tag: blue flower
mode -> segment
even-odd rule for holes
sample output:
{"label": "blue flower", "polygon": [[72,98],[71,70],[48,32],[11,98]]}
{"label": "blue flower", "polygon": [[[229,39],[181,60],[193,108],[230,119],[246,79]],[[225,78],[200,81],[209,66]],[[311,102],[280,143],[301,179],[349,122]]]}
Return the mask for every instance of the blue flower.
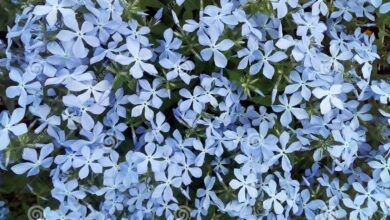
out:
{"label": "blue flower", "polygon": [[137,106],[132,108],[131,115],[131,117],[136,117],[140,116],[144,111],[144,115],[146,119],[151,120],[152,120],[154,116],[154,112],[153,111],[149,106],[153,106],[152,105],[151,101],[142,99],[138,96],[136,95],[132,95],[128,97],[130,103]]}
{"label": "blue flower", "polygon": [[342,17],[344,20],[348,21],[351,21],[353,17],[351,13],[354,10],[349,6],[348,1],[342,0],[338,0],[334,2],[334,6],[339,9],[338,11],[334,11],[331,15],[331,19],[332,18]]}
{"label": "blue flower", "polygon": [[[318,80],[314,81],[309,81],[308,75],[306,74],[302,74],[302,76],[296,71],[292,71],[290,74],[290,78],[295,84],[289,83],[291,84],[287,85],[284,91],[285,94],[293,94],[298,93],[307,101],[309,101],[311,97],[311,90],[307,87],[315,87],[320,85],[321,81]],[[297,90],[301,89],[301,91],[300,92]]]}
{"label": "blue flower", "polygon": [[315,15],[320,15],[318,14],[327,15],[328,13],[328,7],[326,3],[325,4],[324,0],[315,0],[312,6],[312,14]]}
{"label": "blue flower", "polygon": [[164,156],[163,152],[164,152],[166,148],[160,147],[158,146],[154,143],[147,143],[145,146],[145,154],[140,152],[136,152],[135,151],[134,156],[136,156],[139,161],[137,165],[137,171],[139,174],[143,174],[147,172],[149,168],[148,167],[149,162],[151,165],[151,170],[154,172],[163,172],[166,167],[166,163],[164,167],[164,162],[161,160]]}
{"label": "blue flower", "polygon": [[376,202],[383,201],[387,198],[384,194],[376,192],[377,185],[375,181],[376,180],[369,180],[367,184],[366,190],[362,185],[362,184],[358,182],[354,182],[352,185],[354,189],[358,193],[355,198],[355,201],[363,203],[363,202],[367,200],[367,204],[370,211],[374,212],[377,210],[377,206]]}
{"label": "blue flower", "polygon": [[160,46],[156,48],[156,52],[160,53],[160,59],[168,58],[172,58],[173,56],[177,56],[177,53],[174,51],[177,50],[181,47],[182,43],[182,42],[180,39],[176,38],[173,37],[174,31],[170,28],[164,31],[164,39],[166,40],[158,40],[158,41],[160,44]]}
{"label": "blue flower", "polygon": [[315,211],[327,205],[321,200],[318,200],[320,199],[310,201],[310,197],[311,197],[310,193],[308,189],[306,189],[302,191],[300,195],[301,195],[301,201],[303,209],[303,210],[305,213],[305,217],[308,219],[314,219],[315,217]]}
{"label": "blue flower", "polygon": [[258,62],[250,66],[250,74],[253,75],[257,74],[262,68],[264,76],[268,78],[268,79],[272,79],[273,76],[275,72],[275,70],[271,63],[276,63],[281,61],[287,58],[287,56],[284,52],[278,51],[274,53],[271,56],[272,50],[273,52],[274,46],[273,41],[267,41],[264,45],[264,54],[260,51],[260,53],[259,57],[255,60],[258,60]]}
{"label": "blue flower", "polygon": [[135,205],[136,208],[141,209],[142,209],[144,200],[145,200],[149,199],[151,194],[150,189],[148,189],[146,184],[144,183],[140,184],[137,184],[137,186],[129,190],[130,198],[128,202],[129,205]]}
{"label": "blue flower", "polygon": [[320,18],[319,16],[314,15],[311,13],[306,13],[302,14],[294,13],[292,16],[295,23],[298,25],[297,30],[297,35],[300,36],[313,36],[317,43],[323,42],[322,41],[324,37],[323,32],[324,32],[328,29],[327,28],[325,24],[321,22],[319,22]]}
{"label": "blue flower", "polygon": [[79,172],[79,176],[81,180],[82,179],[86,178],[89,174],[90,167],[92,171],[94,173],[102,173],[103,169],[102,165],[98,162],[103,158],[103,153],[104,153],[102,149],[96,149],[91,151],[91,150],[88,146],[84,146],[81,150],[81,155],[77,156],[73,161],[73,167],[78,168],[82,167]]}
{"label": "blue flower", "polygon": [[68,171],[72,166],[74,158],[75,158],[76,154],[76,153],[71,150],[66,150],[65,154],[57,155],[55,158],[54,163],[64,172]]}
{"label": "blue flower", "polygon": [[221,51],[223,52],[228,50],[234,45],[233,41],[229,40],[230,39],[225,39],[218,43],[217,42],[220,36],[219,32],[214,28],[210,27],[208,30],[209,37],[205,34],[199,35],[199,43],[204,46],[208,46],[208,48],[202,49],[201,54],[202,58],[206,61],[210,60],[213,55],[214,59],[214,62],[216,66],[221,68],[225,68],[227,64],[227,60],[223,53],[221,53]]}
{"label": "blue flower", "polygon": [[176,0],[176,5],[177,3],[180,7],[185,1],[186,0]]}
{"label": "blue flower", "polygon": [[204,179],[205,188],[199,188],[196,193],[196,195],[198,198],[202,198],[201,203],[203,208],[206,210],[208,209],[211,203],[212,202],[216,204],[222,204],[222,201],[217,197],[216,193],[212,190],[215,184],[215,182],[216,178],[214,177],[206,176]]}
{"label": "blue flower", "polygon": [[313,47],[310,47],[310,38],[305,36],[303,36],[301,40],[295,42],[295,47],[293,48],[292,53],[293,56],[296,61],[303,61],[303,63],[304,67],[308,67],[312,68],[316,70],[320,69],[321,66],[322,68],[321,61],[321,60],[319,56],[317,48]]}
{"label": "blue flower", "polygon": [[188,138],[184,139],[179,131],[180,130],[174,130],[173,135],[173,137],[170,137],[166,138],[165,142],[167,146],[171,147],[172,149],[176,151],[183,152],[185,155],[194,156],[194,153],[192,152],[190,147],[192,146],[197,147],[198,145],[202,145],[201,142],[193,138]]}
{"label": "blue flower", "polygon": [[177,78],[179,76],[181,80],[182,80],[187,84],[189,84],[192,78],[193,79],[197,77],[195,76],[187,74],[195,68],[195,64],[191,61],[184,58],[179,54],[175,54],[168,58],[164,58],[159,61],[159,64],[166,69],[170,69],[166,76],[167,80],[173,80]]}
{"label": "blue flower", "polygon": [[123,88],[119,88],[115,93],[115,101],[112,108],[112,111],[116,113],[119,117],[126,118],[126,110],[124,106],[125,105],[129,103],[129,97],[128,95],[124,95],[124,92]]}
{"label": "blue flower", "polygon": [[389,84],[386,82],[383,81],[381,82],[371,86],[372,91],[376,94],[379,95],[379,101],[383,104],[385,104],[390,103],[390,95],[389,97],[390,91],[390,84]]}
{"label": "blue flower", "polygon": [[77,180],[71,180],[65,183],[61,181],[57,180],[53,181],[54,188],[51,192],[53,197],[57,199],[58,201],[63,202],[65,201],[65,198],[69,201],[80,199],[84,199],[86,197],[86,193],[81,190],[76,190],[78,186],[78,184]]}
{"label": "blue flower", "polygon": [[40,167],[46,168],[49,168],[51,165],[53,161],[53,157],[47,157],[52,153],[53,149],[53,144],[48,144],[41,147],[39,156],[38,158],[38,154],[36,150],[31,148],[24,148],[22,157],[25,161],[26,160],[30,162],[26,162],[15,165],[11,168],[13,172],[14,172],[19,175],[24,173],[28,171],[27,176],[31,176],[36,175],[40,172]]}
{"label": "blue flower", "polygon": [[157,204],[156,215],[158,216],[162,216],[162,215],[165,211],[165,219],[169,220],[173,220],[175,217],[172,211],[175,211],[179,209],[178,205],[175,203],[170,203],[170,200],[165,200],[160,198],[157,200]]}
{"label": "blue flower", "polygon": [[108,126],[110,128],[107,132],[108,135],[116,136],[114,137],[121,141],[125,140],[125,137],[123,133],[128,127],[125,123],[119,123],[119,116],[115,113],[109,113],[105,119],[104,117],[104,125]]}
{"label": "blue flower", "polygon": [[282,205],[285,200],[286,202],[287,196],[285,190],[277,191],[277,185],[275,181],[274,180],[270,180],[267,186],[265,186],[263,190],[265,191],[270,198],[266,199],[263,203],[263,208],[267,210],[269,210],[273,209],[276,214],[278,214],[278,215],[283,213],[284,209]]}
{"label": "blue flower", "polygon": [[271,165],[273,164],[281,158],[282,158],[281,162],[282,168],[284,171],[289,172],[292,170],[292,166],[290,161],[287,155],[296,151],[300,151],[301,147],[301,143],[299,141],[291,143],[288,147],[287,145],[290,139],[290,135],[286,132],[284,132],[280,135],[279,139],[279,143],[280,141],[281,148],[278,147],[274,145],[270,147],[272,151],[277,152],[277,154],[271,158],[270,159],[268,163]]}
{"label": "blue flower", "polygon": [[345,206],[353,210],[354,211],[350,212],[350,218],[357,219],[369,219],[369,215],[370,217],[372,215],[370,210],[368,207],[362,208],[361,206],[363,205],[364,201],[362,200],[356,200],[356,198],[353,202],[350,198],[345,198],[342,200]]}
{"label": "blue flower", "polygon": [[315,88],[313,91],[314,96],[322,100],[320,104],[320,109],[322,114],[325,114],[329,112],[332,108],[332,106],[334,106],[339,109],[344,109],[344,104],[342,100],[336,95],[338,95],[343,93],[342,89],[342,85],[338,84],[335,84],[326,89],[323,89],[319,87]]}
{"label": "blue flower", "polygon": [[182,182],[182,180],[176,172],[168,172],[168,176],[163,172],[156,172],[155,177],[156,181],[159,182],[159,186],[158,184],[155,189],[154,189],[151,197],[154,198],[163,198],[165,202],[166,201],[168,202],[172,200],[175,201],[175,199],[173,195],[172,187],[173,187],[177,188],[181,186]]}
{"label": "blue flower", "polygon": [[62,14],[63,18],[75,17],[75,12],[74,10],[70,8],[74,5],[73,1],[65,0],[46,0],[47,5],[38,5],[34,7],[33,14],[40,16],[46,15],[46,19],[48,23],[51,27],[55,25],[57,21],[58,15],[58,11]]}
{"label": "blue flower", "polygon": [[380,6],[380,13],[385,14],[389,12],[390,10],[390,3],[388,2],[389,3],[385,3]]}
{"label": "blue flower", "polygon": [[131,57],[124,55],[120,54],[115,57],[115,61],[123,65],[126,65],[133,64],[129,72],[134,78],[138,79],[142,77],[144,72],[146,72],[152,75],[158,74],[157,73],[157,71],[154,65],[145,62],[152,58],[152,53],[149,49],[145,48],[141,48],[141,46],[140,42],[129,37],[126,40],[126,44],[127,48],[130,53]]}
{"label": "blue flower", "polygon": [[81,119],[81,124],[85,130],[91,130],[93,127],[95,123],[93,118],[89,114],[89,112],[93,114],[100,114],[104,111],[104,107],[103,107],[99,105],[92,99],[88,97],[80,95],[76,97],[76,96],[71,94],[63,97],[63,102],[66,106],[71,107],[75,107],[79,111]]}
{"label": "blue flower", "polygon": [[295,93],[290,97],[289,101],[287,97],[288,96],[284,95],[279,96],[280,105],[273,105],[272,108],[275,112],[280,112],[284,111],[279,121],[283,124],[281,125],[287,126],[292,122],[292,118],[291,114],[292,114],[299,120],[305,119],[309,118],[307,113],[303,108],[299,108],[295,107],[301,103],[302,99],[301,95],[299,93]]}
{"label": "blue flower", "polygon": [[380,171],[380,177],[384,183],[388,182],[390,179],[390,158],[385,159],[383,156],[376,156],[375,160],[369,162],[368,165],[371,167]]}
{"label": "blue flower", "polygon": [[90,59],[90,64],[94,64],[99,62],[106,58],[110,59],[111,60],[115,60],[116,54],[122,51],[123,51],[124,47],[123,46],[119,47],[118,46],[120,42],[122,39],[118,35],[114,35],[113,37],[113,41],[110,41],[105,48],[101,45],[100,47],[96,48],[94,52],[94,56]]}
{"label": "blue flower", "polygon": [[[381,42],[383,38],[383,23],[390,8],[390,3],[380,0],[345,0],[323,1],[273,0],[263,7],[255,1],[239,0],[202,1],[199,7],[190,1],[178,0],[168,3],[169,10],[157,1],[137,1],[130,4],[122,0],[49,0],[23,7],[22,1],[15,0],[13,6],[22,8],[7,31],[6,42],[0,41],[0,86],[4,91],[0,105],[9,109],[0,112],[0,168],[6,176],[9,163],[11,172],[51,180],[52,185],[31,184],[31,178],[20,177],[33,194],[40,193],[43,187],[48,187],[45,199],[59,201],[44,209],[44,219],[151,219],[155,217],[169,219],[193,217],[198,220],[209,217],[248,219],[344,219],[387,219],[390,214],[387,184],[390,180],[389,157],[390,85],[381,74],[390,58]],[[10,212],[0,200],[0,220]],[[379,33],[372,33],[372,26],[378,26]],[[14,12],[6,4],[4,10]],[[44,140],[47,144],[36,144]]]}
{"label": "blue flower", "polygon": [[233,15],[231,13],[233,10],[233,4],[230,2],[221,0],[221,6],[222,8],[212,5],[207,6],[204,10],[204,14],[208,15],[201,18],[201,20],[211,27],[214,26],[219,33],[222,33],[224,29],[224,24],[234,26],[238,24],[238,22],[237,18]]}
{"label": "blue flower", "polygon": [[35,106],[30,106],[29,111],[30,109],[30,112],[39,117],[41,118],[38,120],[41,124],[40,126],[36,128],[34,132],[36,133],[40,133],[45,127],[49,126],[49,127],[53,126],[57,126],[60,125],[61,121],[60,117],[53,115],[49,117],[50,112],[51,108],[48,105],[44,104],[44,105],[33,107]]}
{"label": "blue flower", "polygon": [[62,204],[61,204],[58,210],[50,210],[50,208],[46,208],[44,211],[44,216],[49,219],[59,219],[63,217],[64,218],[76,219],[81,218],[79,213],[76,211],[74,211],[70,208],[72,208],[69,204],[65,203],[64,203]]}
{"label": "blue flower", "polygon": [[[139,25],[137,21],[138,20],[132,19],[126,24],[128,25],[123,25],[118,28],[118,32],[126,36],[128,36],[132,39],[137,41],[144,46],[150,45],[149,44],[149,39],[146,35],[150,33],[150,29],[149,27],[145,27],[141,26],[139,29]],[[130,29],[127,28],[129,27]]]}
{"label": "blue flower", "polygon": [[244,48],[238,51],[237,54],[238,58],[241,58],[241,60],[238,66],[238,69],[244,69],[254,61],[260,57],[261,55],[259,49],[258,51],[259,46],[258,42],[255,37],[250,36],[248,39],[247,48]]}
{"label": "blue flower", "polygon": [[163,102],[161,98],[167,98],[169,97],[169,93],[167,89],[161,88],[160,90],[162,83],[161,79],[157,78],[153,80],[152,85],[146,80],[139,80],[138,82],[141,88],[140,95],[139,97],[143,100],[150,100],[152,106],[158,109],[162,106]]}
{"label": "blue flower", "polygon": [[325,59],[324,62],[327,67],[332,70],[340,72],[344,71],[344,69],[343,65],[338,61],[345,61],[350,60],[353,56],[352,52],[348,51],[341,51],[340,53],[340,49],[337,45],[333,44],[330,47],[331,58],[330,56],[325,55]]}
{"label": "blue flower", "polygon": [[63,69],[57,73],[55,77],[49,78],[45,81],[45,85],[53,85],[62,84],[66,85],[70,84],[75,81],[88,81],[93,79],[93,73],[89,71],[85,72],[88,68],[89,67],[85,65],[81,65],[74,69],[70,72],[69,70],[65,69]]}
{"label": "blue flower", "polygon": [[68,42],[72,40],[76,39],[75,43],[73,44],[72,51],[75,57],[81,58],[85,58],[87,56],[89,49],[85,48],[84,41],[89,45],[93,47],[99,47],[100,43],[99,39],[95,36],[93,31],[95,26],[86,20],[82,25],[80,30],[77,20],[73,17],[64,17],[64,24],[73,31],[66,30],[62,30],[57,34],[57,38],[62,41]]}
{"label": "blue flower", "polygon": [[11,211],[6,207],[5,206],[6,203],[3,201],[0,201],[0,218],[4,218],[5,219],[9,213]]}
{"label": "blue flower", "polygon": [[[152,120],[150,121],[151,125],[151,127],[147,132],[145,135],[145,141],[150,142],[154,141],[155,139],[158,143],[162,143],[164,141],[164,137],[162,134],[163,131],[165,133],[169,131],[170,127],[170,125],[165,121],[166,119],[165,115],[161,112],[158,112],[155,116],[154,120]],[[154,121],[155,119],[155,123]]]}
{"label": "blue flower", "polygon": [[329,150],[331,155],[335,157],[340,157],[340,155],[343,159],[344,160],[349,162],[347,163],[353,163],[353,159],[352,158],[356,156],[358,148],[359,141],[359,137],[355,131],[349,126],[344,127],[341,131],[335,130],[332,131],[332,135],[335,141],[337,142],[341,142],[341,145],[336,145],[330,146]]}
{"label": "blue flower", "polygon": [[288,9],[287,4],[291,6],[289,7],[296,8],[298,5],[298,0],[276,0],[272,2],[272,7],[275,9],[277,9],[277,18],[282,18],[286,16],[288,12]]}
{"label": "blue flower", "polygon": [[176,168],[176,172],[177,172],[181,173],[182,181],[182,183],[186,186],[188,186],[192,181],[191,175],[192,176],[196,178],[200,178],[202,175],[202,171],[195,162],[196,162],[194,157],[190,155],[186,155],[182,153],[175,153],[173,157],[173,159],[176,163],[172,166]]}
{"label": "blue flower", "polygon": [[187,99],[179,103],[179,110],[183,112],[188,110],[192,105],[192,109],[197,113],[200,114],[204,107],[202,106],[208,101],[208,97],[204,94],[204,90],[200,86],[196,86],[192,95],[188,90],[183,88],[179,92],[180,95]]}
{"label": "blue flower", "polygon": [[248,174],[245,178],[239,169],[234,169],[234,174],[237,179],[234,179],[230,181],[229,185],[235,190],[239,188],[240,188],[238,195],[238,200],[239,202],[243,202],[247,200],[247,196],[251,197],[252,198],[256,198],[258,193],[256,187],[255,189],[255,185],[257,181],[256,176],[252,173]]}
{"label": "blue flower", "polygon": [[[72,69],[80,65],[81,65],[81,63],[80,59],[74,56],[73,53],[72,49],[74,44],[74,40],[70,40],[72,41],[64,42],[61,41],[59,42],[54,41],[49,43],[48,42],[47,49],[52,55],[47,57],[47,62],[54,66],[58,65],[61,66],[65,66],[70,69]],[[52,77],[54,76],[50,75],[48,76]]]}
{"label": "blue flower", "polygon": [[27,127],[25,123],[19,123],[23,118],[25,115],[25,109],[23,108],[18,108],[13,111],[11,116],[9,116],[7,111],[2,111],[0,114],[0,139],[2,140],[0,143],[0,151],[5,149],[10,143],[10,133],[14,134],[12,135],[20,136],[28,132]]}
{"label": "blue flower", "polygon": [[106,44],[110,37],[110,34],[119,27],[119,22],[114,21],[110,20],[110,11],[98,10],[95,8],[89,7],[88,9],[93,13],[91,14],[85,14],[85,20],[89,22],[94,25],[94,30],[97,31],[97,35],[99,39],[102,44]]}
{"label": "blue flower", "polygon": [[41,90],[41,85],[38,81],[33,82],[33,81],[36,77],[35,75],[28,73],[21,73],[20,69],[12,68],[10,73],[9,75],[10,79],[18,83],[18,86],[10,86],[5,90],[7,97],[12,98],[19,96],[18,103],[21,107],[24,107],[32,103],[34,98],[32,94],[37,91]]}

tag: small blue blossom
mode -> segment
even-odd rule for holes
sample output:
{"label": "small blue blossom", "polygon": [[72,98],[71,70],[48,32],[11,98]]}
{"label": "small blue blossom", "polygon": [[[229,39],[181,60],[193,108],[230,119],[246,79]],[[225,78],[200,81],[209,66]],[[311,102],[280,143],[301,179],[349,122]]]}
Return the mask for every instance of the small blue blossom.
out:
{"label": "small blue blossom", "polygon": [[103,169],[101,164],[97,161],[103,158],[103,150],[100,149],[92,150],[87,146],[84,146],[81,150],[80,155],[75,158],[72,165],[76,168],[81,168],[79,172],[79,176],[81,180],[82,179],[86,178],[89,174],[90,170],[91,169],[93,173],[102,173]]}
{"label": "small blue blossom", "polygon": [[7,97],[12,98],[19,96],[18,103],[20,106],[24,107],[33,102],[33,93],[39,90],[41,90],[41,84],[38,82],[33,82],[36,76],[35,75],[26,73],[27,74],[22,74],[19,69],[13,68],[12,69],[9,76],[14,81],[18,83],[18,85],[16,86],[11,86],[7,88],[5,92],[6,92]]}
{"label": "small blue blossom", "polygon": [[76,40],[73,45],[72,50],[73,54],[77,57],[79,58],[83,58],[87,56],[89,50],[85,47],[84,42],[93,47],[97,47],[101,44],[100,43],[99,39],[94,35],[90,32],[93,32],[94,26],[90,22],[86,21],[81,25],[81,29],[80,29],[76,19],[73,17],[65,17],[64,20],[65,25],[73,31],[66,30],[62,30],[58,33],[57,38],[62,41],[68,42],[76,38]]}
{"label": "small blue blossom", "polygon": [[28,131],[27,127],[25,123],[20,123],[20,122],[23,118],[25,114],[25,109],[21,108],[18,108],[13,111],[11,116],[8,115],[10,114],[6,111],[2,111],[0,114],[0,139],[2,140],[0,143],[0,150],[4,150],[10,143],[11,139],[10,138],[10,134],[12,134],[16,136],[20,136],[28,132]]}
{"label": "small blue blossom", "polygon": [[263,208],[269,210],[273,209],[276,215],[277,214],[282,214],[282,213],[284,209],[282,205],[283,203],[287,198],[286,192],[284,190],[278,191],[277,190],[277,185],[275,181],[273,180],[271,180],[268,182],[268,186],[265,187],[264,190],[270,198],[266,199],[263,204]]}
{"label": "small blue blossom", "polygon": [[159,40],[160,45],[157,49],[156,47],[156,52],[160,53],[160,59],[169,58],[176,56],[175,50],[179,49],[182,43],[182,42],[180,39],[176,38],[173,37],[174,33],[172,29],[168,29],[164,31],[164,40]]}
{"label": "small blue blossom", "polygon": [[140,42],[129,37],[126,41],[126,45],[128,50],[129,50],[131,57],[123,55],[117,55],[115,59],[115,61],[123,65],[126,65],[133,64],[129,71],[129,72],[133,77],[137,79],[142,77],[144,72],[146,72],[152,75],[158,74],[157,73],[157,71],[155,67],[151,64],[145,62],[152,58],[152,53],[149,49],[145,48],[141,48],[141,46]]}
{"label": "small blue blossom", "polygon": [[221,51],[223,52],[229,50],[234,44],[231,40],[227,39],[225,39],[218,43],[217,42],[220,36],[220,35],[217,30],[213,28],[209,28],[208,32],[209,36],[208,36],[204,34],[199,36],[199,40],[200,44],[204,46],[208,46],[208,48],[202,49],[201,54],[202,58],[206,61],[210,60],[213,55],[214,59],[214,62],[216,66],[221,68],[225,68],[228,62],[225,56]]}
{"label": "small blue blossom", "polygon": [[273,105],[272,108],[275,112],[279,112],[284,111],[284,112],[280,118],[282,125],[287,126],[292,122],[292,115],[293,115],[299,120],[305,119],[309,117],[307,113],[304,109],[296,107],[294,107],[298,105],[301,103],[302,99],[301,95],[299,93],[295,93],[290,97],[289,101],[286,95],[279,96],[280,105]]}
{"label": "small blue blossom", "polygon": [[257,191],[255,187],[254,186],[257,181],[256,176],[255,178],[254,174],[249,174],[248,176],[244,177],[241,173],[239,169],[234,169],[234,174],[237,179],[233,179],[229,184],[232,188],[236,190],[236,189],[240,188],[238,195],[238,201],[243,202],[247,199],[247,195],[248,196],[252,198],[256,198],[257,196]]}
{"label": "small blue blossom", "polygon": [[40,172],[40,167],[45,168],[49,168],[51,165],[53,161],[53,157],[47,157],[52,153],[53,149],[53,144],[48,144],[41,147],[39,157],[36,150],[31,148],[24,148],[22,158],[28,162],[21,163],[13,166],[12,171],[19,175],[24,173],[28,171],[27,176],[31,176],[36,175]]}
{"label": "small blue blossom", "polygon": [[47,5],[41,5],[35,6],[33,13],[34,14],[39,16],[46,15],[46,19],[50,27],[55,25],[57,21],[58,13],[59,12],[62,14],[63,18],[74,17],[75,17],[75,13],[70,7],[74,5],[73,1],[67,0],[48,0],[46,1]]}
{"label": "small blue blossom", "polygon": [[278,51],[274,53],[271,56],[272,50],[273,52],[274,46],[273,41],[267,41],[264,45],[264,53],[260,52],[260,54],[258,58],[257,57],[258,62],[254,64],[250,67],[250,74],[253,75],[257,74],[262,68],[264,76],[268,78],[268,79],[272,79],[273,76],[275,72],[275,68],[270,64],[273,63],[279,62],[287,58],[287,56],[284,52]]}
{"label": "small blue blossom", "polygon": [[291,163],[287,155],[287,154],[292,153],[301,149],[301,144],[300,142],[296,142],[292,143],[288,146],[287,145],[290,139],[290,135],[286,132],[283,132],[280,136],[279,140],[281,147],[282,148],[280,148],[276,146],[272,146],[271,150],[277,153],[277,154],[270,159],[269,164],[273,164],[281,158],[281,162],[283,170],[286,171],[291,171],[292,167]]}

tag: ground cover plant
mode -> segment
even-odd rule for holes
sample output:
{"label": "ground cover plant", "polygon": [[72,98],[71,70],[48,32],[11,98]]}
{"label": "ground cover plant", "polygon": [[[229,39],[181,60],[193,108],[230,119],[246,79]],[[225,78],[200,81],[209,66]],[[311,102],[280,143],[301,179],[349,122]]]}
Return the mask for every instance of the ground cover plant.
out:
{"label": "ground cover plant", "polygon": [[390,219],[390,81],[390,1],[384,0],[109,0],[2,0],[0,7],[0,219],[130,219],[359,219]]}

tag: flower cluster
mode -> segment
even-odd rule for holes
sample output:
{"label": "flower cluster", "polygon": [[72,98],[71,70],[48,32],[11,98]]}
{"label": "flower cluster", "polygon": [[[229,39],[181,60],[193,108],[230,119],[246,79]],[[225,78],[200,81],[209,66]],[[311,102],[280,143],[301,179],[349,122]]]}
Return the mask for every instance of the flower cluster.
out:
{"label": "flower cluster", "polygon": [[[286,0],[258,1],[254,0],[184,1],[167,2],[162,0],[140,1],[104,0],[45,0],[29,5],[16,17],[14,26],[8,28],[7,42],[0,42],[1,70],[2,105],[8,109],[0,112],[0,169],[32,179],[37,176],[47,180],[39,190],[28,182],[25,187],[41,201],[45,219],[182,219],[178,213],[185,206],[189,217],[199,219],[224,219],[228,217],[243,219],[286,219],[295,218],[320,219],[387,219],[390,215],[390,82],[386,73],[390,61],[388,40],[390,2],[379,0]],[[0,218],[10,213],[6,201],[0,201]]]}

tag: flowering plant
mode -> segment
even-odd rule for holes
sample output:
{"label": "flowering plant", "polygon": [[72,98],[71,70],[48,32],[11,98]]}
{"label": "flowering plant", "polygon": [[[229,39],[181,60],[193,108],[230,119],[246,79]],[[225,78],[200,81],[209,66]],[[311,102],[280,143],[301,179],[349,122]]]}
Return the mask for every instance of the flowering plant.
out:
{"label": "flowering plant", "polygon": [[[379,0],[219,0],[33,0],[6,2],[8,6],[18,7],[20,11],[2,9],[16,18],[8,26],[5,38],[0,41],[0,85],[1,91],[0,134],[0,218],[16,219],[28,215],[28,219],[224,219],[230,217],[240,219],[388,219],[390,215],[390,82],[388,77],[390,58],[390,2]],[[31,207],[40,208],[38,215],[32,215]]]}

